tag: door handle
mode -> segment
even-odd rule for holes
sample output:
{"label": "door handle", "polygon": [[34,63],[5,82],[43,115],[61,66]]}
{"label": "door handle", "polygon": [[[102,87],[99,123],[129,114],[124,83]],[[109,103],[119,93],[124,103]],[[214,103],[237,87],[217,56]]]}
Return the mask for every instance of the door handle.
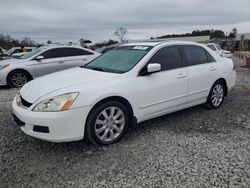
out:
{"label": "door handle", "polygon": [[65,62],[63,61],[58,61],[58,64],[63,64]]}
{"label": "door handle", "polygon": [[179,73],[181,74],[178,74],[176,78],[179,79],[186,78],[186,74]]}
{"label": "door handle", "polygon": [[210,66],[210,71],[214,71],[218,69],[216,67],[212,66],[211,68]]}

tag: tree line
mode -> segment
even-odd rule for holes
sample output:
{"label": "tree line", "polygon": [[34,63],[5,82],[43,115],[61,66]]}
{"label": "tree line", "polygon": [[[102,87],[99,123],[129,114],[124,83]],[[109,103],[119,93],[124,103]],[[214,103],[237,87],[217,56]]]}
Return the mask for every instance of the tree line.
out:
{"label": "tree line", "polygon": [[[156,37],[156,39],[169,38],[184,37],[201,36],[210,36],[211,39],[216,38],[235,38],[238,31],[235,27],[229,34],[230,35],[226,35],[224,31],[220,30],[195,30],[190,33],[180,34],[175,34],[165,35],[158,37]],[[154,39],[152,36],[151,39]]]}
{"label": "tree line", "polygon": [[25,37],[21,40],[15,39],[8,35],[6,35],[0,34],[0,47],[7,49],[9,49],[13,47],[25,46],[34,47],[38,45],[37,43],[28,37]]}

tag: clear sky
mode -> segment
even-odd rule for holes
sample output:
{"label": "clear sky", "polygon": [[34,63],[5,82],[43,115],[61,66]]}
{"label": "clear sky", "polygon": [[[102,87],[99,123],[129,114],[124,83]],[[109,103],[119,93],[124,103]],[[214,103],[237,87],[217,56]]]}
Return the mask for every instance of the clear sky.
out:
{"label": "clear sky", "polygon": [[106,40],[110,38],[115,39],[114,33],[115,29],[121,26],[126,27],[128,31],[126,39],[141,39],[160,36],[166,34],[190,32],[197,29],[221,29],[226,32],[230,32],[235,27],[241,32],[250,32],[250,0],[38,0],[0,0],[0,34],[8,34],[15,38],[29,37],[36,41],[43,42],[49,40],[60,42],[77,41],[81,38],[89,39],[95,42]]}

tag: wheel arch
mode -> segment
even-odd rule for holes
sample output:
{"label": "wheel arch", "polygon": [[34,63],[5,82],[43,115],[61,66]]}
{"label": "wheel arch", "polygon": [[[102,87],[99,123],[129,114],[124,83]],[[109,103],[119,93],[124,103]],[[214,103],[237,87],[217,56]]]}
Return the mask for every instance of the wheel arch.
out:
{"label": "wheel arch", "polygon": [[130,122],[129,125],[131,125],[131,126],[136,124],[137,123],[137,119],[134,113],[133,107],[132,106],[130,102],[125,98],[121,96],[108,96],[110,97],[106,97],[98,101],[92,108],[89,112],[87,118],[88,119],[90,114],[91,114],[92,111],[96,109],[96,108],[102,104],[107,103],[105,102],[116,101],[122,103],[126,108],[127,110],[128,108]]}
{"label": "wheel arch", "polygon": [[32,74],[28,71],[24,69],[20,68],[16,68],[18,69],[14,69],[9,72],[6,78],[6,82],[8,85],[8,80],[11,73],[18,71],[22,71],[26,72],[29,76],[32,81],[33,79],[33,78]]}
{"label": "wheel arch", "polygon": [[218,79],[213,83],[217,83],[216,82],[220,81],[224,84],[225,88],[225,96],[227,96],[228,92],[228,88],[226,79],[224,78],[220,78]]}

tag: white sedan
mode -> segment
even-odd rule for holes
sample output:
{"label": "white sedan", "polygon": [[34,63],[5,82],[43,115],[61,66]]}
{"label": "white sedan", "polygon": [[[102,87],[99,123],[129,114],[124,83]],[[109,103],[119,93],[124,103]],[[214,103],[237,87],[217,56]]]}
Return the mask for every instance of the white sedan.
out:
{"label": "white sedan", "polygon": [[212,43],[208,43],[207,46],[208,47],[213,50],[213,51],[217,53],[221,56],[223,57],[230,58],[232,57],[232,53],[229,51],[221,49],[221,48],[218,44]]}
{"label": "white sedan", "polygon": [[45,140],[55,142],[63,142],[80,140],[85,137],[94,144],[99,144],[104,145],[111,144],[119,140],[124,134],[128,127],[134,124],[166,114],[200,104],[206,103],[213,109],[219,108],[223,102],[224,98],[235,84],[235,78],[236,76],[232,60],[221,57],[204,45],[188,42],[164,42],[162,43],[142,43],[126,44],[104,54],[95,59],[85,66],[71,69],[41,77],[26,84],[15,97],[12,104],[14,117],[15,121],[20,125],[22,131],[31,136]]}

